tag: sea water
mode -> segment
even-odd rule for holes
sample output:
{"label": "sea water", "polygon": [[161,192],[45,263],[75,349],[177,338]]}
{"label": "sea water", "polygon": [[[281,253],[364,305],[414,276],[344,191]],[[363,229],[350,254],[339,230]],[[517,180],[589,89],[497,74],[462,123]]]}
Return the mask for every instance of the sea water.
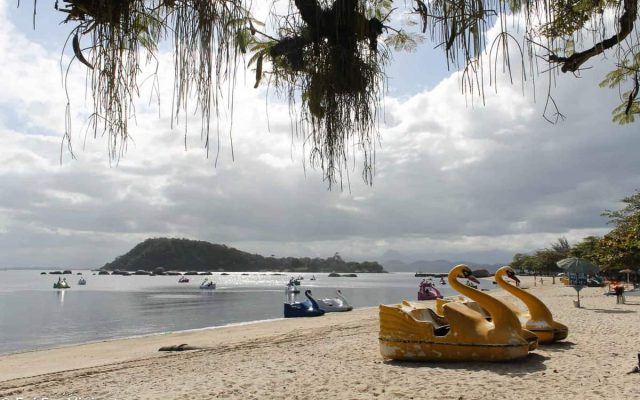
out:
{"label": "sea water", "polygon": [[[283,302],[290,300],[285,294],[285,287],[291,275],[278,275],[274,273],[231,273],[225,276],[218,273],[206,277],[217,283],[216,290],[200,290],[199,286],[205,276],[188,276],[190,283],[178,283],[179,276],[96,275],[90,270],[73,271],[73,275],[42,275],[36,270],[0,270],[0,354],[141,335],[219,326],[237,323],[283,318]],[[417,299],[418,284],[423,278],[414,277],[414,273],[360,274],[356,277],[328,277],[327,273],[305,273],[300,287],[301,293],[295,297],[294,301],[304,301],[304,290],[310,289],[315,298],[335,297],[335,290],[340,289],[347,301],[355,307],[368,307]],[[52,289],[59,276],[65,278],[72,288],[62,290]],[[454,294],[448,285],[438,285],[439,279],[433,279],[444,296]],[[79,271],[86,280],[86,286],[78,285]],[[481,287],[490,288],[492,283],[485,281]]]}

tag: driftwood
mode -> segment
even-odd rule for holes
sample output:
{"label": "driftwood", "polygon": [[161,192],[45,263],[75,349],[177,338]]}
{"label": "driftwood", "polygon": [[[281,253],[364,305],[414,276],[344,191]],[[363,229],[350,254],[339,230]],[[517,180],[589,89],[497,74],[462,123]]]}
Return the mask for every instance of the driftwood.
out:
{"label": "driftwood", "polygon": [[182,344],[178,345],[166,346],[161,347],[158,351],[165,351],[169,352],[174,351],[181,351],[196,350],[203,349],[202,347],[192,346],[191,346],[187,344]]}

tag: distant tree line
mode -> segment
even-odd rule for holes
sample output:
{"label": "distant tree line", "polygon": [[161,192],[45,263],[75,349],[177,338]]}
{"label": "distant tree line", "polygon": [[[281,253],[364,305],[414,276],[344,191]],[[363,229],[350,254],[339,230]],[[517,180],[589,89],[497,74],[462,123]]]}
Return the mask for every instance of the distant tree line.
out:
{"label": "distant tree line", "polygon": [[594,236],[586,237],[571,247],[566,238],[561,237],[548,248],[536,250],[533,254],[526,254],[518,253],[514,255],[511,265],[514,269],[540,274],[549,274],[560,271],[556,264],[559,260],[569,257],[576,257],[586,259],[597,265],[605,273],[612,274],[627,268],[635,270],[640,266],[640,191],[622,200],[625,205],[622,209],[616,211],[606,210],[602,214],[614,228],[602,237]]}
{"label": "distant tree line", "polygon": [[126,254],[116,257],[114,261],[104,265],[101,269],[131,271],[142,270],[151,271],[158,267],[166,270],[193,271],[266,271],[319,272],[385,272],[382,266],[376,262],[345,262],[338,253],[325,259],[321,258],[298,258],[290,257],[278,258],[274,256],[266,257],[256,254],[247,253],[225,245],[187,239],[167,238],[152,238],[141,242]]}

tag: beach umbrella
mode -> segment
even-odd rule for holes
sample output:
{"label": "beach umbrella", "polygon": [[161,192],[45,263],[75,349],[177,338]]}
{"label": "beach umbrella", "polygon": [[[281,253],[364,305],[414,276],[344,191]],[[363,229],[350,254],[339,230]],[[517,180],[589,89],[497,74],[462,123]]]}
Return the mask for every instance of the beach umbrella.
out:
{"label": "beach umbrella", "polygon": [[568,258],[556,262],[557,266],[563,269],[568,273],[584,274],[589,275],[594,275],[599,272],[599,268],[596,265],[589,261],[584,259],[573,257]]}
{"label": "beach umbrella", "polygon": [[[577,274],[594,275],[599,272],[599,268],[594,264],[587,260],[574,257],[570,257],[556,262],[557,266],[563,269],[569,274]],[[579,292],[585,286],[579,285],[575,285],[572,287],[576,290],[578,298],[575,303],[576,307],[580,307],[580,301]]]}
{"label": "beach umbrella", "polygon": [[634,275],[635,273],[636,272],[630,269],[624,269],[619,271],[621,273],[626,273],[627,277],[626,282],[627,280],[627,284],[629,284],[629,274],[633,273]]}

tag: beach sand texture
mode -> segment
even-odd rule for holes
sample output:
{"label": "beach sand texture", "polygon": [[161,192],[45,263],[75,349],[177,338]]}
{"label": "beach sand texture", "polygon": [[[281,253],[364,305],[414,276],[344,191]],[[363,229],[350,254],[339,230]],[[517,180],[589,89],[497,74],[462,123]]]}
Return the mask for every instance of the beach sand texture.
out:
{"label": "beach sand texture", "polygon": [[[640,373],[627,374],[638,362],[637,354],[640,350],[640,297],[627,297],[627,304],[616,304],[615,297],[603,297],[601,288],[585,288],[581,293],[582,309],[574,308],[575,291],[545,278],[545,285],[533,287],[532,277],[524,277],[523,282],[548,305],[557,320],[569,326],[570,332],[567,340],[558,344],[540,347],[523,360],[506,363],[461,362],[457,363],[420,363],[385,361],[379,354],[377,308],[360,309],[347,313],[328,314],[320,318],[294,319],[190,332],[183,332],[0,356],[0,399],[34,398],[63,399],[206,399],[212,398],[253,399],[597,399],[640,399]],[[183,343],[207,349],[176,353],[157,352],[159,347]],[[498,289],[493,294],[506,297],[506,293]]]}

